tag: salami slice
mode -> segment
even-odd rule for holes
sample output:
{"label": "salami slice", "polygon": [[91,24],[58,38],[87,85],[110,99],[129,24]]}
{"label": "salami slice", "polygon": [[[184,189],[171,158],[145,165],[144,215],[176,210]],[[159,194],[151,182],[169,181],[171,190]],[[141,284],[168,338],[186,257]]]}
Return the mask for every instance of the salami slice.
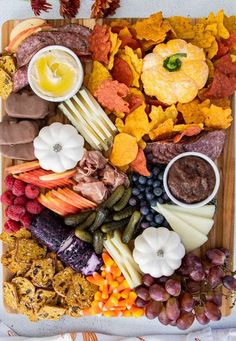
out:
{"label": "salami slice", "polygon": [[190,138],[184,139],[179,143],[167,142],[162,142],[160,141],[149,143],[147,145],[146,151],[148,155],[148,160],[153,163],[160,163],[167,164],[172,159],[176,156],[182,153],[187,152],[199,152],[204,154],[211,158],[212,160],[216,160],[220,155],[222,151],[224,144],[226,136],[226,132],[223,130],[214,130],[216,131],[204,132],[196,136]]}
{"label": "salami slice", "polygon": [[87,37],[88,38],[92,32],[92,30],[87,27],[83,26],[84,25],[74,24],[69,24],[62,26],[57,29],[59,31],[61,31],[73,33],[80,35],[83,37]]}
{"label": "salami slice", "polygon": [[[75,32],[61,31],[43,31],[35,34],[25,39],[19,47],[16,54],[18,68],[28,64],[32,57],[40,50],[45,47],[52,45],[60,45],[69,48],[74,51],[77,55],[82,56],[86,56],[86,57],[90,56],[88,38],[85,33],[82,35]],[[85,28],[86,32],[87,32],[87,28]]]}
{"label": "salami slice", "polygon": [[28,65],[25,66],[17,70],[13,77],[13,92],[17,92],[22,89],[28,85],[28,78],[27,74],[28,70]]}

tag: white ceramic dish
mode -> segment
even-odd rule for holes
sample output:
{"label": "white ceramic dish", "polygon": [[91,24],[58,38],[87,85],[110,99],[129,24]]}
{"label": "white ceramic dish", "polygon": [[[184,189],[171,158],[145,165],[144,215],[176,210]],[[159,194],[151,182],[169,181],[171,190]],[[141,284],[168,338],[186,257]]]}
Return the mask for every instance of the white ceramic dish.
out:
{"label": "white ceramic dish", "polygon": [[[52,45],[42,49],[35,54],[31,60],[29,64],[28,71],[28,78],[29,84],[34,93],[40,97],[48,101],[55,102],[62,102],[67,100],[71,98],[78,92],[82,85],[84,77],[84,73],[82,64],[78,56],[71,50],[65,47],[56,45]],[[71,56],[73,58],[77,65],[78,79],[71,91],[66,94],[65,96],[57,97],[50,96],[46,95],[39,91],[37,87],[36,87],[32,78],[32,69],[34,65],[38,58],[48,51],[61,51],[65,52]]]}
{"label": "white ceramic dish", "polygon": [[[195,152],[187,152],[178,155],[169,162],[164,172],[163,182],[165,191],[168,196],[176,205],[187,208],[198,208],[203,206],[209,203],[216,195],[218,191],[220,184],[220,176],[219,171],[215,163],[207,156],[201,153]],[[176,161],[182,158],[186,157],[187,156],[193,156],[201,158],[208,162],[211,166],[214,172],[215,176],[215,186],[210,196],[209,196],[204,200],[193,204],[189,204],[182,202],[173,196],[170,190],[169,189],[167,179],[168,181],[168,174],[171,167]]]}

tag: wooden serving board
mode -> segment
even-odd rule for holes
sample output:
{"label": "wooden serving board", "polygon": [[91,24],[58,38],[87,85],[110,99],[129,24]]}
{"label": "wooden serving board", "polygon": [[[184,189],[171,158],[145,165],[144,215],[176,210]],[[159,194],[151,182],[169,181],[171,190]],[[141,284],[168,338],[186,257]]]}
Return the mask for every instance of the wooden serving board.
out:
{"label": "wooden serving board", "polygon": [[[221,176],[221,182],[220,189],[217,196],[217,203],[214,226],[210,232],[208,242],[201,247],[197,252],[198,255],[204,255],[209,248],[218,247],[223,247],[229,249],[231,252],[231,259],[230,268],[233,269],[234,237],[234,214],[235,204],[234,200],[235,174],[235,132],[234,125],[233,123],[227,131],[227,137],[223,152],[221,156],[218,160],[218,165]],[[61,19],[57,20],[47,20],[54,28],[69,23],[77,23],[92,28],[95,24],[95,19],[78,19],[66,20]],[[9,20],[2,27],[2,49],[8,46],[10,33],[14,26],[20,22],[20,20]],[[6,167],[16,164],[15,160],[7,159],[1,156],[2,166],[2,179],[4,179],[6,175]],[[224,298],[222,308],[222,315],[226,316],[231,314],[231,299],[225,300]],[[57,115],[49,119],[49,124],[54,121],[58,121],[64,123],[68,122],[66,118],[61,114],[58,113]],[[5,267],[3,270],[3,280],[9,280],[12,276]],[[91,68],[91,64],[87,62],[84,66],[85,70],[85,74],[89,72]],[[235,115],[236,103],[235,96],[232,102],[232,108]],[[4,101],[2,104],[2,117],[4,112]],[[5,221],[4,213],[2,219],[2,225]],[[13,312],[7,307],[5,307],[8,312]],[[4,191],[4,181],[2,184],[2,191]],[[131,23],[136,19],[128,19]],[[109,18],[106,22],[112,21]],[[3,247],[3,252],[5,251],[5,247]]]}

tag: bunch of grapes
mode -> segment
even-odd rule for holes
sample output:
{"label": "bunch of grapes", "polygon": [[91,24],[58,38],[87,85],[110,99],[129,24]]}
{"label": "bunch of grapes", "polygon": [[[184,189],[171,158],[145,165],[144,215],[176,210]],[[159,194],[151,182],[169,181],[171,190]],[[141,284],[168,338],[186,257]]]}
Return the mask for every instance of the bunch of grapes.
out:
{"label": "bunch of grapes", "polygon": [[136,302],[136,306],[145,308],[145,314],[148,319],[153,319],[158,318],[162,324],[176,326],[182,330],[188,329],[193,323],[196,318],[200,324],[205,325],[211,321],[216,321],[221,319],[221,313],[220,309],[222,302],[222,286],[228,290],[227,296],[235,297],[236,289],[236,278],[234,278],[233,273],[227,269],[227,265],[229,257],[229,251],[222,248],[220,249],[211,249],[206,252],[205,259],[201,261],[201,259],[192,253],[188,253],[183,259],[181,267],[170,277],[163,277],[156,279],[148,274],[143,275],[143,284],[136,288],[137,297]]}
{"label": "bunch of grapes", "polygon": [[161,165],[154,165],[149,164],[148,168],[150,172],[150,176],[147,177],[133,173],[131,180],[132,189],[132,196],[129,201],[130,206],[140,206],[140,212],[142,215],[142,220],[139,226],[144,229],[150,226],[156,227],[161,226],[167,227],[168,225],[163,216],[150,207],[156,206],[157,202],[161,204],[166,203],[170,201],[164,189],[163,182],[164,167]]}

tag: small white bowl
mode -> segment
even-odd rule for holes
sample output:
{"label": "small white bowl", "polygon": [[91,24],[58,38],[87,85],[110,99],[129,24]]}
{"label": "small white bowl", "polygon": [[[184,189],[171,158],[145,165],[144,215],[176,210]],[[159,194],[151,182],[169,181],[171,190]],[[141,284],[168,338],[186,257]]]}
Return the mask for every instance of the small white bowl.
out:
{"label": "small white bowl", "polygon": [[[198,208],[203,206],[209,203],[216,195],[218,191],[220,184],[220,176],[219,171],[216,165],[209,157],[204,154],[196,152],[186,152],[181,154],[180,154],[171,160],[168,164],[164,172],[163,181],[164,188],[166,193],[171,200],[177,205],[186,208]],[[204,159],[206,161],[210,164],[214,172],[215,176],[215,186],[210,196],[209,196],[205,199],[202,201],[196,203],[190,204],[189,204],[182,202],[173,196],[169,189],[167,181],[168,177],[168,174],[171,167],[175,162],[176,161],[182,158],[186,157],[187,156],[193,156]]]}
{"label": "small white bowl", "polygon": [[[63,46],[57,45],[51,45],[40,50],[34,55],[29,64],[28,71],[28,79],[30,87],[31,87],[35,94],[44,99],[48,101],[55,102],[62,102],[67,100],[71,98],[78,92],[82,85],[84,77],[84,73],[82,64],[78,56],[71,50],[70,49]],[[61,51],[65,52],[71,56],[75,61],[77,65],[78,71],[77,69],[78,75],[78,80],[75,84],[75,85],[70,92],[69,92],[64,96],[58,97],[48,96],[42,93],[35,87],[34,82],[32,78],[32,68],[37,59],[46,52],[48,52],[49,51]]]}

